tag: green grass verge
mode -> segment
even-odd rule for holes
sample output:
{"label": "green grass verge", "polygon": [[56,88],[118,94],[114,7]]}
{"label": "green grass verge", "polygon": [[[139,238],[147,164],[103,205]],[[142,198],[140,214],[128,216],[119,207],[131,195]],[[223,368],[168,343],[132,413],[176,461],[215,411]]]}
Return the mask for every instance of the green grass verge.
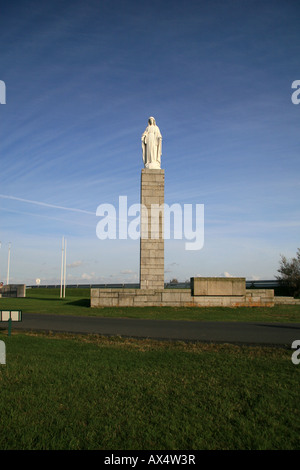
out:
{"label": "green grass verge", "polygon": [[6,365],[0,365],[0,412],[1,420],[0,449],[51,450],[59,449],[150,450],[270,449],[299,449],[299,381],[300,367],[291,362],[291,351],[278,348],[248,347],[229,345],[191,344],[89,336],[26,334],[14,333],[11,337],[0,335],[6,346]]}
{"label": "green grass verge", "polygon": [[40,289],[28,289],[26,293],[26,298],[15,298],[10,299],[4,298],[0,299],[0,309],[19,309],[26,313],[32,313],[66,315],[96,316],[103,317],[118,317],[172,320],[205,321],[255,321],[278,322],[300,322],[300,306],[275,306],[274,308],[242,307],[238,308],[212,307],[207,308],[187,307],[148,307],[90,308],[90,289],[73,288],[67,289],[65,299],[59,299],[59,289]]}

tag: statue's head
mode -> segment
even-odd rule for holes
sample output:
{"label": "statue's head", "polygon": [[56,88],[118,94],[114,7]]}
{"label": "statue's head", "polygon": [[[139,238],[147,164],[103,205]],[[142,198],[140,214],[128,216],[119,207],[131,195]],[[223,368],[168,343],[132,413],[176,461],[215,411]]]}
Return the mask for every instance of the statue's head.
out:
{"label": "statue's head", "polygon": [[149,125],[156,125],[156,122],[154,117],[149,117],[148,121]]}

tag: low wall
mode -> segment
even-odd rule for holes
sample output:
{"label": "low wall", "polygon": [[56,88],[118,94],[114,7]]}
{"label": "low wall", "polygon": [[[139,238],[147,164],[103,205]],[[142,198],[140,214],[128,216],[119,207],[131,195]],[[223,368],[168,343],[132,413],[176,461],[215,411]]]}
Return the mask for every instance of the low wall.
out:
{"label": "low wall", "polygon": [[270,289],[263,289],[245,290],[245,295],[212,295],[196,296],[192,295],[190,289],[169,289],[157,290],[143,289],[91,288],[91,302],[90,306],[93,308],[105,307],[150,306],[167,306],[184,307],[188,306],[207,307],[274,307],[274,290]]}
{"label": "low wall", "polygon": [[292,297],[286,297],[276,296],[274,299],[275,305],[299,305],[300,307],[300,299],[296,299]]}
{"label": "low wall", "polygon": [[6,297],[10,298],[17,297],[26,297],[26,285],[20,284],[11,284],[3,286],[0,289],[0,297]]}

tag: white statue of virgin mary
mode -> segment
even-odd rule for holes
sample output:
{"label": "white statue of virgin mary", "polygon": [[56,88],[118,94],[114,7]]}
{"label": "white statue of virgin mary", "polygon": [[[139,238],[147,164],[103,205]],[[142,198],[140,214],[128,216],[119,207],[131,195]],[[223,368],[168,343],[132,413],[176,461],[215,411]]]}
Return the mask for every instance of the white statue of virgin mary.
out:
{"label": "white statue of virgin mary", "polygon": [[148,119],[148,125],[141,138],[142,142],[143,160],[145,168],[152,169],[161,169],[162,140],[162,136],[159,129],[153,116]]}

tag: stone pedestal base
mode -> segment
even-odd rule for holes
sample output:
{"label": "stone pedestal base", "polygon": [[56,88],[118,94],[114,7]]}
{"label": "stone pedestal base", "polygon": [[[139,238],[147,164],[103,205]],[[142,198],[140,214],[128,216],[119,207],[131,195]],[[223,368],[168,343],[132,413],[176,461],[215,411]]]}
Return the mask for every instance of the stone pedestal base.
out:
{"label": "stone pedestal base", "polygon": [[245,295],[215,295],[193,296],[190,289],[162,289],[162,290],[123,288],[124,289],[110,288],[91,288],[91,307],[97,308],[112,307],[147,307],[151,306],[164,307],[237,307],[274,307],[274,290],[266,289],[259,289],[245,290]]}

